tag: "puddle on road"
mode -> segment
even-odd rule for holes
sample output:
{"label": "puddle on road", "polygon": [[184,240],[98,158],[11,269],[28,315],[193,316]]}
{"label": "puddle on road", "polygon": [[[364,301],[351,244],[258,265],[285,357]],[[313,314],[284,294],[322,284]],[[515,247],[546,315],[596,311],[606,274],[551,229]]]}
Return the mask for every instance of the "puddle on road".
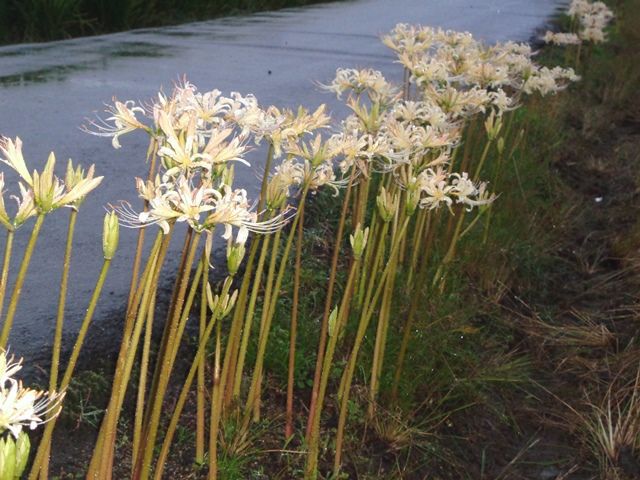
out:
{"label": "puddle on road", "polygon": [[92,67],[86,64],[73,64],[69,65],[58,65],[41,69],[33,70],[16,74],[0,76],[0,85],[5,87],[16,86],[22,86],[53,81],[59,82],[66,80],[68,76],[74,73],[88,70]]}

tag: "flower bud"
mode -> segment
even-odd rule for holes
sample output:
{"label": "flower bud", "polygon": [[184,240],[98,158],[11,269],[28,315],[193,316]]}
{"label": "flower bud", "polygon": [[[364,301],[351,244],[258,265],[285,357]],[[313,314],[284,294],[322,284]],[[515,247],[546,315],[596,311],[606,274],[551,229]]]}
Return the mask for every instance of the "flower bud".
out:
{"label": "flower bud", "polygon": [[233,165],[222,164],[223,168],[220,173],[221,177],[221,183],[225,185],[232,186],[234,180],[235,174]]}
{"label": "flower bud", "polygon": [[245,227],[241,227],[239,230],[235,240],[233,243],[230,238],[227,247],[227,262],[229,275],[234,276],[237,272],[240,266],[246,251],[245,246],[248,236],[248,231]]}
{"label": "flower bud", "polygon": [[[229,314],[235,305],[238,294],[237,288],[230,296],[228,293],[222,296],[217,294],[213,295],[210,285],[207,283],[207,301],[213,317],[219,319],[223,318]],[[223,287],[223,291],[228,291],[230,288],[232,279],[229,275],[225,280]]]}
{"label": "flower bud", "polygon": [[16,476],[16,445],[12,435],[8,431],[4,431],[0,440],[0,479],[14,479]]}
{"label": "flower bud", "polygon": [[502,156],[505,146],[505,142],[504,137],[500,137],[497,142],[497,150],[499,155]]}
{"label": "flower bud", "polygon": [[28,434],[23,431],[21,431],[16,441],[15,465],[15,469],[14,474],[16,478],[21,478],[23,472],[26,466],[29,457],[30,449],[30,440]]}
{"label": "flower bud", "polygon": [[338,316],[338,307],[335,307],[331,313],[328,322],[328,328],[329,336],[332,337],[336,332],[336,324]]}
{"label": "flower bud", "polygon": [[278,178],[273,178],[267,183],[266,194],[266,206],[268,210],[273,211],[283,207],[288,197],[288,186]]}
{"label": "flower bud", "polygon": [[501,116],[495,116],[495,110],[492,110],[490,114],[487,118],[485,122],[485,128],[489,141],[494,141],[497,137],[502,127],[502,120]]}
{"label": "flower bud", "polygon": [[405,208],[406,213],[409,217],[413,215],[420,201],[420,192],[418,188],[413,187],[407,190]]}
{"label": "flower bud", "polygon": [[368,227],[363,230],[359,224],[356,229],[352,235],[350,235],[350,241],[355,259],[360,259],[364,251],[368,239],[369,231]]}
{"label": "flower bud", "polygon": [[41,213],[47,213],[54,209],[54,199],[56,192],[56,185],[54,179],[55,156],[53,152],[51,152],[42,172],[34,171],[33,180],[33,184],[34,200],[36,205]]}
{"label": "flower bud", "polygon": [[103,255],[106,260],[111,260],[113,257],[117,249],[119,240],[119,225],[118,218],[115,212],[111,212],[106,214],[104,218],[103,235]]}
{"label": "flower bud", "polygon": [[376,203],[378,208],[378,211],[381,217],[384,222],[390,222],[394,217],[396,213],[398,200],[397,196],[393,195],[389,192],[383,187],[381,187],[380,192],[376,199]]}

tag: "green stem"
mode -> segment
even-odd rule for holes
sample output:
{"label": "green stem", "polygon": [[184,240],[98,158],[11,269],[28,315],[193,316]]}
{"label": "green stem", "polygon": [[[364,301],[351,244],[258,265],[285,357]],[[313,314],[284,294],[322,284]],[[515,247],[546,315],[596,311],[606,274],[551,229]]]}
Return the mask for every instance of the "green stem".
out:
{"label": "green stem", "polygon": [[[400,247],[397,253],[387,260],[391,272],[387,275],[383,292],[374,348],[371,372],[371,379],[369,389],[369,396],[368,415],[371,420],[375,415],[377,398],[382,370],[388,331],[390,312],[395,282],[396,273],[398,262],[398,256],[401,249]],[[404,244],[401,239],[400,245]],[[405,221],[409,221],[408,217]]]}
{"label": "green stem", "polygon": [[335,239],[328,284],[321,326],[318,350],[316,361],[312,391],[309,409],[309,414],[307,426],[307,438],[309,435],[314,421],[321,374],[326,347],[328,327],[328,321],[330,316],[337,273],[338,261],[340,254],[344,232],[344,228],[353,184],[355,177],[355,166],[352,169],[343,201],[341,212]]}
{"label": "green stem", "polygon": [[[112,260],[105,259],[101,270],[84,318],[79,331],[66,369],[58,391],[64,391],[68,388],[83,344],[89,327],[91,322]],[[29,480],[35,480],[39,477],[40,468],[44,463],[49,452],[52,434],[59,416],[52,419],[46,424],[42,439],[38,447],[29,476]]]}
{"label": "green stem", "polygon": [[117,360],[111,394],[105,417],[102,423],[88,470],[87,478],[94,480],[106,478],[104,470],[110,470],[116,429],[138,344],[142,328],[146,320],[146,315],[152,293],[155,289],[171,238],[171,232],[165,235],[159,230],[144,271],[137,285],[132,306],[128,313],[125,322],[125,328],[130,325],[131,329],[125,330]]}
{"label": "green stem", "polygon": [[[264,266],[271,239],[271,235],[266,235],[261,238],[262,244],[259,260],[254,279],[248,306],[246,311],[241,343],[236,366],[233,390],[233,398],[238,399],[240,395],[243,373],[253,319],[257,298],[260,288]],[[258,237],[254,241],[258,242]]]}
{"label": "green stem", "polygon": [[15,315],[21,294],[28,269],[45,216],[45,214],[40,213],[37,217],[26,248],[14,287],[0,338],[0,348],[6,350],[9,337]]}
{"label": "green stem", "polygon": [[132,468],[134,468],[137,460],[137,455],[141,439],[144,413],[144,409],[149,361],[152,333],[154,321],[156,301],[156,292],[153,292],[151,299],[151,304],[148,310],[144,336],[137,396],[134,426],[132,453]]}
{"label": "green stem", "polygon": [[[388,262],[379,280],[374,294],[369,305],[363,309],[359,323],[354,344],[341,380],[341,387],[340,412],[336,440],[334,467],[334,475],[338,472],[341,465],[342,447],[344,439],[344,432],[350,391],[358,355],[361,346],[379,297],[385,284],[388,275],[391,269],[391,262]],[[404,223],[398,235],[394,240],[391,250],[390,257],[395,256],[399,248],[400,242],[406,231],[410,218],[407,218]]]}
{"label": "green stem", "polygon": [[493,142],[490,138],[486,143],[483,149],[483,151],[479,162],[476,168],[473,178],[474,182],[478,180],[484,164],[488,155],[489,150]]}
{"label": "green stem", "polygon": [[428,269],[428,256],[426,256],[420,265],[415,284],[413,285],[411,303],[406,323],[404,327],[403,336],[397,360],[391,392],[391,397],[392,405],[397,404],[399,385],[401,378],[406,354],[411,336],[413,332],[413,325],[418,306],[422,302],[421,291],[424,286]]}
{"label": "green stem", "polygon": [[222,405],[220,399],[220,390],[221,370],[220,366],[221,356],[221,322],[217,322],[215,355],[214,360],[214,373],[211,397],[212,401],[209,437],[209,463],[208,480],[217,480],[218,469],[217,456],[217,442]]}
{"label": "green stem", "polygon": [[295,374],[295,358],[297,334],[300,280],[303,240],[304,216],[304,202],[302,202],[298,212],[299,221],[297,227],[296,249],[294,270],[293,287],[293,293],[291,317],[289,350],[288,365],[288,375],[286,399],[285,422],[285,440],[290,438],[293,434],[293,405]]}
{"label": "green stem", "polygon": [[51,391],[55,391],[57,386],[61,344],[64,320],[67,290],[74,233],[77,216],[77,210],[72,209],[70,215],[63,264],[63,268],[60,289],[53,348],[49,387]]}
{"label": "green stem", "polygon": [[[181,321],[183,315],[188,318],[188,312],[185,307],[183,314],[183,309],[192,265],[193,265],[201,234],[200,232],[194,232],[188,255],[183,272],[175,307],[170,323],[166,354],[158,360],[160,365],[158,387],[154,393],[151,411],[145,432],[143,446],[144,454],[139,456],[134,473],[133,478],[144,480],[149,479],[152,458],[161,415],[162,406],[174,361],[180,342],[185,322]],[[194,284],[198,282],[194,278]],[[193,288],[194,294],[197,288]],[[200,275],[201,271],[195,275]]]}
{"label": "green stem", "polygon": [[[196,357],[198,363],[197,372],[197,383],[196,392],[197,398],[196,403],[196,445],[195,460],[198,465],[204,463],[205,441],[205,410],[206,406],[205,391],[205,351],[203,350],[202,354]],[[201,284],[200,312],[199,335],[200,343],[204,340],[205,344],[208,339],[207,330],[207,291],[209,266],[208,264],[209,260],[205,252],[203,252],[202,260],[203,266],[203,276]]]}
{"label": "green stem", "polygon": [[[55,330],[50,374],[49,391],[57,391],[59,365],[63,330],[68,281],[75,226],[77,217],[77,210],[73,207],[70,212],[69,222],[63,262],[63,268],[61,280]],[[48,463],[49,455],[45,455],[45,460],[41,468],[40,475],[41,480],[48,478]]]}
{"label": "green stem", "polygon": [[421,246],[425,231],[429,231],[431,220],[431,210],[425,211],[421,209],[418,213],[419,217],[414,231],[412,251],[408,276],[406,284],[410,288],[412,286],[419,258],[424,258],[427,252],[423,252]]}
{"label": "green stem", "polygon": [[[215,313],[203,332],[199,342],[197,351],[179,396],[173,413],[169,423],[156,465],[156,470],[154,476],[155,480],[161,480],[171,444],[183,409],[187,399],[194,378],[205,357],[207,343],[213,329],[214,325],[219,324],[221,320]],[[232,281],[228,278],[224,285],[220,298],[225,298],[228,294]],[[218,403],[216,407],[221,407]]]}
{"label": "green stem", "polygon": [[8,279],[9,269],[11,261],[13,241],[14,240],[15,232],[14,230],[7,230],[7,237],[6,239],[4,255],[2,271],[0,278],[0,318],[2,317],[2,313],[4,305],[4,301]]}
{"label": "green stem", "polygon": [[274,148],[272,143],[269,143],[267,155],[261,185],[260,197],[258,202],[257,211],[261,212],[264,207],[266,200],[266,193],[268,181],[269,174],[273,160],[274,152]]}
{"label": "green stem", "polygon": [[[127,307],[127,315],[132,308],[135,310],[134,299],[138,284],[138,278],[144,243],[146,229],[143,228],[139,230],[138,234],[130,284],[130,288]],[[147,181],[152,181],[156,165],[156,156],[158,145],[154,138],[152,136],[147,152],[147,160],[151,160],[147,177]],[[144,202],[144,211],[146,212],[149,207],[149,203],[146,199]]]}
{"label": "green stem", "polygon": [[[274,288],[268,303],[264,308],[267,308],[267,315],[261,331],[257,355],[250,388],[245,409],[245,416],[243,424],[248,424],[251,412],[259,401],[259,391],[261,387],[263,363],[270,328],[275,312],[282,282],[288,261],[293,240],[300,217],[297,212],[292,224],[281,260]],[[298,211],[304,207],[308,189],[306,185],[302,193]]]}
{"label": "green stem", "polygon": [[[449,264],[454,258],[462,227],[466,211],[464,210],[459,211],[459,215],[457,223],[447,251],[436,272],[433,279],[432,284],[434,287],[439,281],[443,280],[446,273],[446,269]],[[443,282],[441,285],[441,290],[445,287]]]}
{"label": "green stem", "polygon": [[317,477],[317,469],[319,449],[320,422],[324,400],[326,393],[330,371],[334,356],[337,342],[348,317],[346,313],[351,299],[354,283],[360,263],[359,259],[354,259],[349,274],[347,282],[340,306],[337,315],[336,324],[333,332],[329,337],[326,352],[323,358],[323,362],[316,406],[316,413],[313,417],[313,422],[308,437],[308,442],[309,448],[305,473],[305,480],[315,480]]}

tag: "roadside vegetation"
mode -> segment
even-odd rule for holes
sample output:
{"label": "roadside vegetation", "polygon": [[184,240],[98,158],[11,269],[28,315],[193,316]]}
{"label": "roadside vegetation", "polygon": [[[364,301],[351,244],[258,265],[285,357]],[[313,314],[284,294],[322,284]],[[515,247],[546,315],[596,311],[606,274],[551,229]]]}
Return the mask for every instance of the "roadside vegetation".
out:
{"label": "roadside vegetation", "polygon": [[0,43],[39,42],[101,34],[139,28],[169,25],[230,15],[237,15],[321,3],[323,0],[189,0],[185,1],[171,0],[0,0]]}
{"label": "roadside vegetation", "polygon": [[[465,33],[400,24],[383,39],[405,69],[405,83],[396,87],[372,70],[341,69],[324,88],[348,104],[353,114],[337,123],[321,107],[294,111],[261,107],[254,96],[200,91],[186,81],[150,104],[114,102],[105,118],[85,125],[87,132],[107,137],[117,149],[126,134],[136,130],[149,133],[149,178],[135,181],[142,205],[119,204],[104,218],[104,262],[78,339],[68,362],[56,335],[48,381],[35,411],[25,408],[5,429],[0,445],[18,477],[38,478],[381,479],[632,479],[640,476],[640,349],[638,343],[638,296],[640,100],[636,94],[640,79],[640,3],[636,0],[602,3],[577,0],[544,37],[550,44],[536,57],[528,45],[511,43],[484,46]],[[103,179],[70,164],[64,179],[54,176],[54,158],[42,172],[28,173],[19,139],[3,139],[1,157],[21,178],[19,209],[12,217],[2,211],[7,234],[4,268],[12,261],[12,231],[36,218],[29,245],[35,249],[40,225],[54,210],[69,206],[69,246],[82,200]],[[137,228],[139,241],[117,361],[75,368],[111,258],[116,255],[120,225]],[[248,147],[261,142],[269,146],[262,192],[254,209],[244,190],[232,187]],[[28,245],[9,300],[1,335],[6,348],[30,257]],[[226,246],[226,270],[220,282],[213,283],[211,252],[220,241]],[[162,268],[171,240],[184,242],[178,272]],[[7,364],[3,393],[18,388],[17,367]],[[63,328],[67,268],[63,272],[57,332]],[[165,277],[176,278],[171,294],[157,288]],[[4,274],[0,295],[8,288]],[[24,447],[30,435],[35,448]]]}

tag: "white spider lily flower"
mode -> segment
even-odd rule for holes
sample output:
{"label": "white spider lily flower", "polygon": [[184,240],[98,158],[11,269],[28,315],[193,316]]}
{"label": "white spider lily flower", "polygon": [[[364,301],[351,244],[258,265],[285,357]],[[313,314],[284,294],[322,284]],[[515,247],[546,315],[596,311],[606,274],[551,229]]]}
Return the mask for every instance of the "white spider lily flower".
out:
{"label": "white spider lily flower", "polygon": [[329,162],[324,162],[318,165],[314,165],[308,161],[305,160],[304,165],[304,179],[303,183],[306,184],[311,192],[315,192],[323,186],[328,186],[334,189],[335,195],[339,194],[339,188],[345,185],[345,180],[336,180],[333,164]]}
{"label": "white spider lily flower", "polygon": [[398,56],[402,56],[408,59],[421,57],[425,52],[431,48],[435,39],[435,31],[430,27],[426,26],[402,24],[401,23],[396,25],[394,29],[389,34],[382,37],[382,43],[398,54]]}
{"label": "white spider lily flower", "polygon": [[238,100],[238,106],[233,108],[226,117],[229,122],[238,125],[244,135],[251,133],[256,144],[260,143],[264,137],[271,138],[277,130],[282,128],[284,123],[287,121],[287,116],[274,107],[270,107],[265,110],[259,107],[257,100],[254,96],[250,95]]}
{"label": "white spider lily flower", "polygon": [[471,84],[476,85],[482,88],[494,88],[510,84],[510,78],[508,66],[497,64],[491,60],[489,61],[475,62],[467,69],[465,76],[465,80]]}
{"label": "white spider lily flower", "polygon": [[424,93],[427,100],[437,104],[447,115],[454,119],[467,117],[486,110],[486,105],[491,101],[489,95],[486,90],[478,88],[474,88],[467,90],[460,90],[452,86],[448,86],[439,90],[430,86]]}
{"label": "white spider lily flower", "polygon": [[180,114],[186,112],[196,117],[197,119],[198,128],[206,129],[213,125],[220,125],[224,120],[224,118],[232,108],[233,101],[227,97],[223,97],[221,91],[216,89],[203,93],[197,92],[197,88],[189,82],[185,82],[184,85],[177,86],[173,95],[176,100],[176,112]]}
{"label": "white spider lily flower", "polygon": [[88,126],[83,126],[82,129],[86,132],[93,135],[112,138],[112,144],[114,148],[118,149],[122,146],[119,142],[119,137],[137,130],[143,130],[150,134],[152,133],[151,128],[143,123],[137,118],[136,114],[146,115],[146,111],[143,107],[139,106],[132,100],[121,102],[114,99],[114,104],[107,106],[106,112],[111,115],[104,120],[100,118],[96,121],[90,121]]}
{"label": "white spider lily flower", "polygon": [[100,184],[104,177],[94,177],[94,166],[91,167],[85,177],[82,168],[74,170],[71,162],[68,166],[66,178],[64,182],[54,175],[55,160],[55,154],[51,152],[43,170],[39,172],[35,171],[29,174],[22,152],[22,141],[17,137],[15,142],[7,138],[3,138],[0,142],[0,151],[7,157],[1,160],[13,168],[33,192],[29,193],[25,187],[19,182],[22,199],[18,199],[19,208],[15,223],[19,225],[32,215],[33,203],[40,213],[46,213],[63,206],[69,206],[75,208],[83,198]]}
{"label": "white spider lily flower", "polygon": [[522,92],[528,94],[532,94],[536,92],[543,96],[556,93],[566,88],[572,82],[580,80],[580,76],[576,75],[572,68],[566,68],[556,67],[552,69],[545,67],[535,67],[526,78],[521,88]]}
{"label": "white spider lily flower", "polygon": [[22,151],[22,140],[17,136],[14,142],[9,138],[3,136],[0,140],[0,153],[4,156],[0,160],[15,170],[22,179],[30,185],[32,183],[32,179],[25,162]]}
{"label": "white spider lily flower", "polygon": [[340,139],[334,136],[323,142],[321,135],[316,135],[312,141],[308,142],[301,141],[289,143],[285,148],[285,152],[290,156],[295,156],[307,161],[314,166],[318,166],[326,162],[332,161],[335,157],[341,153],[343,147],[340,143]]}
{"label": "white spider lily flower", "polygon": [[267,184],[266,197],[266,209],[272,211],[282,208],[286,202],[287,198],[291,196],[291,188],[300,186],[304,179],[304,169],[302,164],[291,159],[286,159],[276,166],[272,175]]}
{"label": "white spider lily flower", "polygon": [[[97,187],[103,177],[94,178],[95,172],[95,165],[91,165],[86,172],[83,167],[79,165],[74,168],[72,160],[69,158],[67,165],[67,169],[64,181],[65,190],[69,195],[77,189],[90,189],[87,193]],[[87,196],[86,194],[79,196],[73,201],[69,203],[68,206],[77,209]]]}
{"label": "white spider lily flower", "polygon": [[166,169],[167,169],[163,176],[165,180],[173,176],[177,176],[184,172],[188,174],[191,171],[198,168],[207,169],[210,167],[209,156],[203,152],[199,152],[199,144],[196,129],[196,118],[192,116],[185,130],[178,130],[174,127],[172,118],[165,112],[161,111],[158,118],[159,125],[161,130],[164,135],[164,144],[159,148],[158,153]]}
{"label": "white spider lily flower", "polygon": [[562,46],[567,45],[578,45],[582,43],[581,38],[577,34],[571,33],[565,33],[559,32],[555,33],[548,30],[542,38],[543,41],[548,44],[550,43],[556,45]]}
{"label": "white spider lily flower", "polygon": [[41,213],[47,213],[63,206],[76,207],[78,202],[82,200],[89,193],[101,183],[103,177],[93,177],[93,168],[90,168],[89,174],[84,178],[74,178],[73,183],[67,184],[54,175],[55,160],[55,155],[52,151],[42,172],[34,171],[32,177],[33,182],[31,186],[33,190],[34,201],[38,211]]}
{"label": "white spider lily flower", "polygon": [[229,128],[223,129],[213,129],[210,134],[209,140],[207,144],[204,148],[204,154],[212,166],[215,166],[233,161],[237,161],[249,166],[251,165],[242,157],[249,149],[247,145],[247,134],[240,133],[240,135],[235,136],[229,141],[227,141],[228,137],[233,133],[233,129]]}
{"label": "white spider lily flower", "polygon": [[370,175],[371,163],[374,158],[387,156],[392,152],[385,136],[374,136],[370,134],[361,132],[357,129],[349,129],[345,124],[342,132],[334,135],[331,140],[336,146],[342,158],[339,164],[340,170],[344,176],[354,165],[356,168],[355,176],[362,174],[366,177]]}
{"label": "white spider lily flower", "polygon": [[397,102],[388,113],[389,117],[401,122],[405,122],[421,126],[430,125],[435,128],[442,130],[447,130],[453,127],[453,126],[445,112],[438,106],[430,102],[418,101],[404,101],[402,102]]}
{"label": "white spider lily flower", "polygon": [[502,89],[498,89],[497,91],[493,91],[489,92],[489,96],[491,100],[492,105],[498,110],[498,115],[502,115],[504,112],[513,110],[518,108],[517,101],[513,98],[508,96],[506,92]]}
{"label": "white spider lily flower", "polygon": [[451,192],[454,187],[448,183],[446,179],[441,178],[441,176],[434,173],[429,169],[421,173],[418,177],[417,181],[422,195],[419,203],[421,208],[425,208],[429,210],[433,210],[438,208],[444,204],[450,211],[453,204],[453,200],[451,196]]}
{"label": "white spider lily flower", "polygon": [[153,182],[145,182],[138,178],[136,180],[140,197],[148,201],[148,210],[138,213],[133,211],[128,203],[123,202],[114,209],[122,221],[123,225],[132,228],[141,228],[149,225],[158,224],[165,234],[169,232],[172,224],[176,222],[185,222],[196,231],[204,230],[203,224],[200,220],[201,216],[213,210],[215,199],[220,193],[206,184],[194,187],[189,179],[184,176],[180,176],[173,183],[160,183],[158,178]]}
{"label": "white spider lily flower", "polygon": [[37,211],[34,198],[34,191],[30,188],[26,188],[20,181],[18,184],[20,192],[20,197],[13,195],[10,197],[17,202],[18,208],[13,222],[13,228],[18,228],[30,218],[36,215]]}
{"label": "white spider lily flower", "polygon": [[462,174],[452,173],[450,177],[452,187],[451,194],[456,197],[456,202],[467,206],[467,211],[471,211],[475,207],[485,206],[491,203],[497,198],[495,194],[488,192],[486,181],[476,184],[469,178],[467,173],[463,172]]}
{"label": "white spider lily flower", "polygon": [[411,79],[418,87],[422,88],[426,85],[434,83],[447,83],[452,80],[453,75],[447,65],[439,59],[430,57],[421,59],[418,61],[411,64],[409,62],[405,57],[401,56],[400,59],[400,63],[404,64],[411,72]]}
{"label": "white spider lily flower", "polygon": [[366,93],[371,101],[386,104],[391,102],[399,96],[399,90],[385,79],[381,72],[373,69],[354,69],[340,68],[336,70],[336,75],[332,82],[328,85],[321,85],[322,89],[335,93],[339,99],[344,92],[352,92],[357,96]]}
{"label": "white spider lily flower", "polygon": [[304,108],[300,106],[296,113],[286,109],[281,112],[275,107],[270,107],[271,114],[277,117],[284,116],[284,119],[279,127],[264,135],[273,146],[274,153],[274,157],[279,157],[282,153],[283,148],[287,145],[298,140],[302,135],[311,133],[316,130],[329,127],[330,117],[325,114],[326,105],[322,104],[311,114]]}
{"label": "white spider lily flower", "polygon": [[13,377],[16,373],[22,369],[22,360],[20,359],[14,361],[15,356],[7,357],[6,352],[2,351],[0,354],[0,386],[5,386],[8,382],[15,381]]}
{"label": "white spider lily flower", "polygon": [[209,214],[202,226],[207,229],[212,229],[219,225],[223,225],[225,229],[224,233],[222,237],[227,240],[232,236],[232,227],[243,227],[252,232],[265,234],[275,232],[284,226],[289,221],[284,212],[269,219],[264,221],[257,221],[258,214],[251,211],[247,198],[247,192],[243,189],[232,190],[228,185],[223,185],[222,189],[222,193],[217,192],[213,203],[214,207]]}
{"label": "white spider lily flower", "polygon": [[[0,223],[6,228],[11,231],[14,227],[10,218],[6,210],[4,199],[4,173],[0,171]],[[1,374],[0,377],[1,380]]]}
{"label": "white spider lily flower", "polygon": [[3,350],[0,354],[0,366],[3,371],[0,386],[0,432],[9,431],[17,439],[26,425],[32,430],[39,425],[56,417],[61,409],[61,402],[65,393],[54,393],[35,390],[23,387],[21,382],[11,376],[21,368],[21,360],[13,363],[13,357],[8,360]]}

